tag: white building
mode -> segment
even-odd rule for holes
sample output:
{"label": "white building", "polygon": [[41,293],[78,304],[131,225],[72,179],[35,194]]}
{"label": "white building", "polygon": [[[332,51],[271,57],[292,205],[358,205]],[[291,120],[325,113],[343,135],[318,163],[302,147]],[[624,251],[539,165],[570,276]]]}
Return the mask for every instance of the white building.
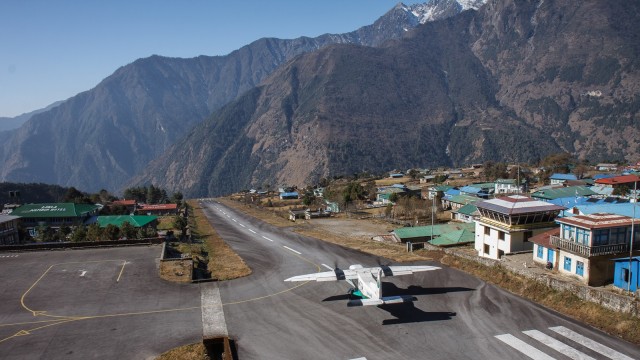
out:
{"label": "white building", "polygon": [[475,248],[479,256],[497,259],[506,254],[533,250],[533,245],[529,240],[529,238],[556,226],[554,222],[560,211],[566,208],[524,196],[518,195],[513,195],[479,202],[475,204],[481,216],[476,220],[475,235]]}

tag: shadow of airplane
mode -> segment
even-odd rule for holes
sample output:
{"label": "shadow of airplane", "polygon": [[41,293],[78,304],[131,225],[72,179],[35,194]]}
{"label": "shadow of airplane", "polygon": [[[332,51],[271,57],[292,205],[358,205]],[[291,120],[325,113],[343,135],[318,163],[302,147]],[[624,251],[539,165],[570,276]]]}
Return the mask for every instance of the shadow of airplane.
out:
{"label": "shadow of airplane", "polygon": [[[475,291],[475,289],[463,287],[444,287],[426,288],[419,286],[412,285],[405,289],[397,287],[394,283],[386,282],[382,282],[382,292],[384,296],[405,296],[428,295],[441,294],[453,292],[471,291]],[[351,299],[350,295],[345,293],[337,295],[330,296],[322,300],[323,302],[332,301],[345,301]]]}
{"label": "shadow of airplane", "polygon": [[378,308],[387,311],[391,315],[395,317],[395,319],[387,319],[383,320],[382,325],[392,325],[433,321],[451,320],[453,316],[457,316],[455,312],[426,312],[418,308],[411,302],[410,303],[383,305],[379,305]]}
{"label": "shadow of airplane", "polygon": [[406,289],[397,287],[394,283],[386,282],[382,282],[382,292],[384,296],[405,295],[427,295],[442,294],[454,292],[474,291],[476,290],[472,288],[460,287],[424,287],[413,285],[408,286]]}

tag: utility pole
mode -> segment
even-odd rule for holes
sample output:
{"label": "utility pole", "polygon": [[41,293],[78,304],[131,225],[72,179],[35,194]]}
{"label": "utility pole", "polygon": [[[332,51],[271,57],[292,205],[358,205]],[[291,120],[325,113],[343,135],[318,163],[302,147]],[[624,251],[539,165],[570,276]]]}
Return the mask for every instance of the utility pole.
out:
{"label": "utility pole", "polygon": [[[633,208],[631,232],[630,247],[629,258],[629,262],[628,267],[629,265],[628,273],[629,273],[627,290],[630,292],[630,286],[632,278],[632,262],[633,246],[635,234],[634,223],[635,225],[635,212],[637,201],[637,178],[634,182],[634,191],[633,198],[634,196]],[[638,274],[635,275],[638,276]]]}

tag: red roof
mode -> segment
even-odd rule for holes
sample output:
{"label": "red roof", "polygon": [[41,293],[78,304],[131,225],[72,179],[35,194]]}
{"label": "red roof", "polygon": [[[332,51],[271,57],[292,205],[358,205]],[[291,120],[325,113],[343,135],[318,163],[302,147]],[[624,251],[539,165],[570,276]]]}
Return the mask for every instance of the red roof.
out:
{"label": "red roof", "polygon": [[142,204],[138,206],[138,210],[144,211],[145,210],[176,210],[177,208],[177,204]]}
{"label": "red roof", "polygon": [[560,232],[560,227],[557,227],[550,230],[541,233],[529,238],[529,241],[547,248],[551,248],[550,241],[550,236],[559,236]]}
{"label": "red roof", "polygon": [[113,205],[134,206],[135,204],[136,206],[136,201],[134,200],[117,200],[110,203]]}
{"label": "red roof", "polygon": [[634,175],[622,175],[620,176],[613,177],[609,178],[606,178],[595,180],[595,183],[599,184],[614,185],[619,184],[632,183],[640,181],[640,176]]}

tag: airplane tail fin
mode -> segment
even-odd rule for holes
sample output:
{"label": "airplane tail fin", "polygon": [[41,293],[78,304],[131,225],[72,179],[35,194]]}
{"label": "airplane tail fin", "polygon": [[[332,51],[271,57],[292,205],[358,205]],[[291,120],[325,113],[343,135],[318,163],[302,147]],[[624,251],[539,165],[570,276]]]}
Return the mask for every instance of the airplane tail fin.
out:
{"label": "airplane tail fin", "polygon": [[347,304],[348,307],[364,306],[381,305],[388,304],[407,303],[412,302],[417,300],[417,298],[413,296],[407,295],[403,295],[401,296],[394,296],[382,297],[378,299],[358,299],[350,300]]}

